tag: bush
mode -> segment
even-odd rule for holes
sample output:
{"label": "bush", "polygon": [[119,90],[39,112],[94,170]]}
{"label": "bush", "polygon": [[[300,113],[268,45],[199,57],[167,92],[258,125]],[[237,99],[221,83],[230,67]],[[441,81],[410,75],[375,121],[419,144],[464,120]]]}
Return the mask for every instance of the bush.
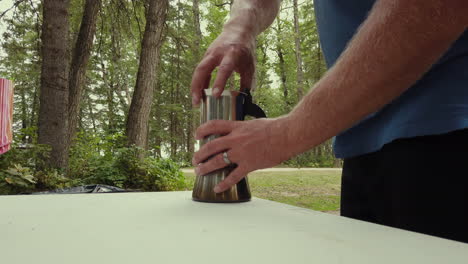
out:
{"label": "bush", "polygon": [[81,179],[84,184],[105,184],[115,186],[126,189],[135,189],[145,191],[168,191],[177,190],[183,188],[185,180],[184,176],[178,164],[169,159],[150,157],[147,151],[134,147],[124,147],[125,139],[122,134],[109,135],[102,138],[93,135],[79,134],[76,142],[71,150],[70,169],[70,178],[75,179]]}
{"label": "bush", "polygon": [[0,171],[0,194],[11,194],[28,192],[34,190],[37,180],[32,174],[31,170],[27,167],[23,167],[20,165],[16,165],[3,171]]}
{"label": "bush", "polygon": [[120,134],[109,135],[103,138],[90,134],[79,133],[75,142],[70,151],[70,156],[68,174],[68,178],[74,179],[78,179],[84,184],[105,184],[119,187],[123,187],[125,176],[116,168],[115,164],[116,156],[118,152],[118,147],[123,145],[121,138],[124,137]]}
{"label": "bush", "polygon": [[184,175],[181,171],[179,165],[169,159],[156,158],[152,157],[148,157],[141,159],[139,157],[144,151],[135,147],[131,148],[123,148],[117,157],[117,169],[127,175],[124,185],[125,188],[140,189],[146,191],[166,191],[177,190],[183,188],[185,184],[185,179]]}
{"label": "bush", "polygon": [[336,164],[340,164],[338,160],[331,154],[327,154],[317,155],[312,151],[308,151],[290,159],[290,160],[284,162],[283,165],[290,167],[302,168],[306,167],[315,168],[327,168],[336,167]]}
{"label": "bush", "polygon": [[38,170],[47,166],[45,162],[49,157],[50,153],[50,149],[47,145],[31,144],[13,144],[11,150],[4,154],[0,156],[0,169],[7,169],[16,165],[19,164],[22,166],[27,167],[33,170]]}
{"label": "bush", "polygon": [[146,151],[133,147],[123,147],[125,141],[123,135],[118,134],[102,137],[94,135],[80,133],[74,145],[70,151],[69,167],[66,173],[56,170],[46,169],[44,162],[49,156],[50,148],[32,143],[27,147],[13,146],[13,149],[0,157],[0,194],[16,194],[50,190],[88,184],[105,184],[127,189],[131,189],[143,191],[166,191],[179,190],[185,188],[185,179],[178,164],[169,159],[149,157]]}

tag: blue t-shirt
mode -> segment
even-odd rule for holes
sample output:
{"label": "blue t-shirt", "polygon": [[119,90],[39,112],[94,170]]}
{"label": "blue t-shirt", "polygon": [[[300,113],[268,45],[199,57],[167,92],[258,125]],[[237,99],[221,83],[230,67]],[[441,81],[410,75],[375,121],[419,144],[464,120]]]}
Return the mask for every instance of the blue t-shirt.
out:
{"label": "blue t-shirt", "polygon": [[[370,115],[336,137],[334,143],[335,155],[339,158],[347,158],[377,151],[386,144],[396,139],[428,135],[442,134],[461,129],[468,128],[468,30],[458,39],[441,59],[418,82],[399,97],[384,107],[379,111]],[[375,0],[315,0],[315,10],[322,47],[328,67],[334,64],[373,6]]]}

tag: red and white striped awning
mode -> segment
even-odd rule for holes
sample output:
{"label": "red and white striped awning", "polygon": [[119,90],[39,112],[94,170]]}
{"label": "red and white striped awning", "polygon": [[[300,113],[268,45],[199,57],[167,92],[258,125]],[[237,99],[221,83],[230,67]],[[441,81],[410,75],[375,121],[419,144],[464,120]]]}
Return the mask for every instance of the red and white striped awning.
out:
{"label": "red and white striped awning", "polygon": [[10,149],[13,137],[12,131],[13,113],[13,86],[14,86],[12,81],[6,79],[0,78],[0,119],[1,117],[0,124],[0,155],[6,152]]}

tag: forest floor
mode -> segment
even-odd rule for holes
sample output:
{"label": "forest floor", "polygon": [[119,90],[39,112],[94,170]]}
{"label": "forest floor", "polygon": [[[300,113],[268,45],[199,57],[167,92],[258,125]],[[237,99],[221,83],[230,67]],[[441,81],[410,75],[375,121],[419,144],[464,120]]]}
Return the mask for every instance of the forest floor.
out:
{"label": "forest floor", "polygon": [[[333,169],[293,169],[289,170],[269,170],[253,172],[249,174],[249,182],[253,196],[265,199],[324,212],[334,214],[339,214],[339,208],[341,181],[341,170]],[[183,170],[186,176],[187,190],[191,190],[194,182],[194,175],[193,170]]]}

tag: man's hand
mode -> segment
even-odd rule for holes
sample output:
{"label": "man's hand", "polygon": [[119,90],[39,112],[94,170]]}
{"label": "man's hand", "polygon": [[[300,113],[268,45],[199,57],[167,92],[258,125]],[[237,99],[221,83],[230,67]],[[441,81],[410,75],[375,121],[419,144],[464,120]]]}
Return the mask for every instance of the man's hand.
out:
{"label": "man's hand", "polygon": [[[217,77],[213,85],[213,96],[219,96],[223,91],[227,81],[234,71],[241,75],[241,89],[250,89],[255,70],[255,62],[254,53],[256,36],[265,30],[273,21],[279,10],[280,0],[236,0],[232,6],[230,19],[224,26],[223,32],[209,47],[203,59],[195,70],[192,79],[191,89],[193,105],[199,105],[204,89],[209,88],[212,72],[218,67]],[[205,144],[194,156],[193,161],[194,166],[200,165],[196,168],[197,175],[202,175],[227,166],[222,157],[222,152],[227,151],[230,160],[237,164],[237,168],[221,183],[215,188],[214,192],[223,192],[246,176],[248,172],[258,169],[273,166],[286,159],[287,155],[281,151],[285,146],[285,133],[281,134],[280,129],[287,127],[280,125],[282,119],[264,119],[244,122],[223,121],[219,120],[206,123],[197,130],[196,138],[200,139],[210,135],[227,135]],[[215,156],[201,165],[210,156]]]}
{"label": "man's hand", "polygon": [[224,89],[227,81],[233,72],[238,72],[241,77],[241,89],[250,89],[255,70],[255,61],[254,57],[255,41],[256,36],[262,32],[272,23],[278,12],[281,0],[235,0],[231,9],[231,16],[228,22],[224,26],[223,31],[217,39],[210,45],[203,59],[195,70],[192,79],[191,89],[193,105],[198,105],[203,94],[203,90],[210,87],[211,75],[215,68],[218,67],[217,77],[213,85],[214,91],[214,96],[219,96]]}
{"label": "man's hand", "polygon": [[[193,157],[193,165],[197,166],[195,170],[197,175],[204,175],[227,166],[222,156],[223,152],[227,152],[228,157],[231,162],[237,164],[237,168],[231,172],[227,178],[213,190],[218,193],[225,191],[237,183],[250,172],[259,169],[268,168],[276,165],[287,159],[292,155],[286,151],[288,138],[286,137],[288,126],[286,125],[287,119],[284,117],[276,119],[260,119],[248,121],[229,121],[221,120],[211,121],[200,126],[196,132],[196,138],[201,139],[210,135],[226,135],[209,142],[203,146]],[[213,157],[204,163],[199,164],[210,157]]]}
{"label": "man's hand", "polygon": [[208,88],[213,70],[218,67],[217,77],[213,85],[213,96],[219,96],[223,91],[227,81],[233,72],[239,73],[241,78],[241,89],[250,89],[255,70],[255,61],[254,57],[255,37],[252,33],[247,33],[241,34],[237,32],[228,31],[224,31],[209,47],[203,59],[197,67],[194,72],[191,86],[192,100],[193,105],[198,105],[204,89]]}

